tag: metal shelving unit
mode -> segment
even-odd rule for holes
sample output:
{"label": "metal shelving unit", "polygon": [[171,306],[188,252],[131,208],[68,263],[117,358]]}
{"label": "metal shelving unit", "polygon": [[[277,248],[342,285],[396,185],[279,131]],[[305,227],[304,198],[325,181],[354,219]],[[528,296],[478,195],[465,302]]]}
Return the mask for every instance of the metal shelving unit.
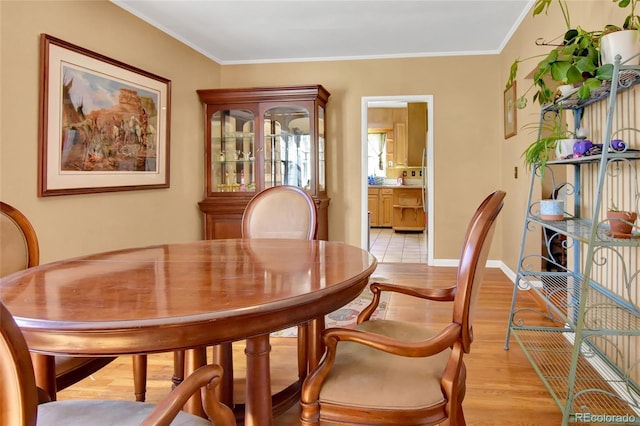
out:
{"label": "metal shelving unit", "polygon": [[[570,423],[640,424],[640,233],[636,227],[630,238],[611,238],[605,216],[607,202],[612,200],[627,210],[638,211],[640,196],[637,171],[640,160],[640,126],[637,122],[635,86],[640,82],[640,67],[621,65],[618,61],[614,66],[614,79],[593,93],[589,100],[580,100],[574,95],[559,98],[554,104],[542,107],[540,126],[541,130],[545,115],[569,111],[573,114],[575,128],[579,127],[586,115],[601,132],[602,154],[547,162],[545,171],[557,197],[564,198],[567,211],[562,221],[547,221],[540,219],[539,201],[532,199],[535,185],[539,185],[543,174],[538,166],[533,168],[518,268],[513,295],[505,349],[509,349],[511,337],[518,343],[563,413],[563,425]],[[531,291],[540,302],[538,309],[521,308],[517,302],[523,290]],[[553,254],[550,246],[560,238],[570,260],[564,265]],[[540,241],[541,235],[547,253],[527,253],[529,239]],[[621,152],[611,149],[611,140],[625,134],[626,150]],[[556,177],[558,167],[563,167],[567,177],[560,183]],[[543,264],[553,265],[552,272],[544,271]]]}

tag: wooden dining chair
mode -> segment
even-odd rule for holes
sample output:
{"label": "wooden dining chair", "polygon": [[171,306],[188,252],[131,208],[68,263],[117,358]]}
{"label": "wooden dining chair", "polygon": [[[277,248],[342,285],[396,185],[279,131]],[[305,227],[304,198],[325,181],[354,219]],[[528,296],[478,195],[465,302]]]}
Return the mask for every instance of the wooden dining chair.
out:
{"label": "wooden dining chair", "polygon": [[0,302],[0,369],[2,380],[0,380],[0,426],[65,425],[169,425],[174,420],[181,425],[212,425],[209,420],[181,411],[188,399],[202,388],[202,394],[205,411],[215,425],[230,426],[236,424],[234,415],[228,407],[220,403],[216,395],[216,389],[222,378],[222,368],[217,365],[207,365],[197,370],[175,389],[157,405],[129,401],[85,400],[50,401],[47,393],[36,387],[34,371],[26,341],[13,317],[4,304]]}
{"label": "wooden dining chair", "polygon": [[[317,209],[313,198],[304,190],[295,186],[284,185],[268,188],[258,193],[248,202],[244,211],[242,221],[242,238],[253,238],[298,239],[314,240],[316,236],[318,224],[317,217]],[[307,324],[298,325],[298,370],[299,382],[293,385],[300,387],[308,371],[307,342]],[[144,401],[146,383],[147,355],[135,355],[133,359],[134,373],[134,383],[136,400]],[[174,356],[174,374],[172,380],[174,386],[180,383],[184,376],[184,351],[175,351]],[[220,355],[231,357],[232,349],[230,343],[218,345],[215,349]]]}
{"label": "wooden dining chair", "polygon": [[[31,267],[37,266],[39,262],[39,245],[36,233],[32,225],[25,215],[17,209],[6,203],[0,201],[0,277]],[[56,378],[55,383],[47,383],[46,390],[51,396],[55,397],[56,392],[64,389],[94,373],[112,361],[115,357],[105,357],[91,358],[56,356],[53,360],[55,364]],[[33,363],[48,362],[48,356],[33,354]]]}
{"label": "wooden dining chair", "polygon": [[[498,214],[502,209],[505,192],[497,191],[487,197],[477,209],[468,226],[458,267],[456,284],[446,288],[412,287],[392,284],[374,283],[370,287],[374,295],[372,303],[359,315],[355,329],[330,328],[321,333],[327,349],[321,364],[310,373],[303,385],[301,400],[301,424],[306,425],[319,425],[321,421],[335,424],[402,425],[465,425],[462,404],[466,388],[466,371],[463,361],[463,353],[469,353],[473,337],[473,319]],[[389,291],[437,302],[446,301],[453,302],[452,322],[443,328],[430,327],[429,325],[389,320],[368,320],[378,305],[382,291]]]}
{"label": "wooden dining chair", "polygon": [[313,198],[300,187],[284,185],[265,189],[251,199],[245,208],[242,220],[242,238],[253,238],[300,239],[315,240],[317,229],[317,209]]}
{"label": "wooden dining chair", "polygon": [[[316,205],[312,197],[305,191],[298,187],[285,185],[268,188],[257,194],[247,205],[244,212],[242,222],[242,232],[243,238],[258,239],[264,238],[312,240],[316,238],[318,225]],[[292,385],[300,387],[308,372],[308,324],[299,324],[297,330],[298,372],[299,382]],[[324,317],[318,320],[324,321]]]}

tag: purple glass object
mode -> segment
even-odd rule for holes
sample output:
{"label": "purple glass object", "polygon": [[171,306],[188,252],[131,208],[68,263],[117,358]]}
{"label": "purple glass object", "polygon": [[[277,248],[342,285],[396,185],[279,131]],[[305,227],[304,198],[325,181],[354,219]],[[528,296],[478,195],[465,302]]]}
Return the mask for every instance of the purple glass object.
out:
{"label": "purple glass object", "polygon": [[626,148],[626,144],[623,140],[619,139],[612,139],[610,143],[611,148],[617,151],[624,151]]}
{"label": "purple glass object", "polygon": [[587,139],[576,142],[573,147],[573,151],[574,155],[578,155],[581,156],[585,154],[588,150],[592,148],[593,144],[590,140],[585,140]]}

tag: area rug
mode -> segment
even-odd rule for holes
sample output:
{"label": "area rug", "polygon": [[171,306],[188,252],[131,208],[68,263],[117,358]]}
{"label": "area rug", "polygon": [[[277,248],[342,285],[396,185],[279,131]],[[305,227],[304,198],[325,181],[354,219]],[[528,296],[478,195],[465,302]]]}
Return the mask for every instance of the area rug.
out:
{"label": "area rug", "polygon": [[[325,316],[325,323],[327,328],[332,327],[354,328],[356,324],[357,317],[362,310],[371,303],[373,296],[368,285],[363,292],[358,297],[348,304],[341,308]],[[371,319],[384,319],[386,315],[390,294],[389,292],[383,292],[381,296],[381,300],[377,308],[372,315]],[[297,337],[297,327],[290,328],[271,333],[271,337]],[[385,278],[372,277],[370,282],[384,282]]]}

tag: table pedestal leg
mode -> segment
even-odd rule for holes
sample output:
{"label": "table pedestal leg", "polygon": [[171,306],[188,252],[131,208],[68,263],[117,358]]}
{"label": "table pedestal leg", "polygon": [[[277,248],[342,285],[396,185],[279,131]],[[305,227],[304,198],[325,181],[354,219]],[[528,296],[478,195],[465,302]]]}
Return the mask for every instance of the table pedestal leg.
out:
{"label": "table pedestal leg", "polygon": [[52,401],[55,401],[57,392],[56,383],[55,364],[55,360],[54,356],[32,353],[31,352],[31,357],[34,369],[36,385],[42,389],[48,394]]}
{"label": "table pedestal leg", "polygon": [[245,426],[268,426],[272,425],[272,407],[269,354],[270,350],[269,335],[265,334],[247,339],[245,352],[246,356],[247,368],[245,404]]}
{"label": "table pedestal leg", "polygon": [[[206,365],[206,348],[204,347],[199,348],[189,349],[185,351],[185,367],[184,376],[185,378],[192,374],[197,369],[202,366]],[[206,418],[208,418],[204,410],[200,393],[198,392],[191,397],[184,406],[184,411]]]}
{"label": "table pedestal leg", "polygon": [[219,386],[220,392],[220,401],[224,404],[233,409],[234,405],[234,399],[233,401],[234,391],[233,357],[232,343],[228,342],[229,343],[223,343],[212,347],[212,363],[220,365],[223,369],[223,375],[221,385]]}
{"label": "table pedestal leg", "polygon": [[308,323],[308,340],[307,338],[308,346],[309,371],[313,371],[319,364],[325,350],[324,345],[321,339],[321,334],[325,327],[325,319],[324,316],[313,320]]}

